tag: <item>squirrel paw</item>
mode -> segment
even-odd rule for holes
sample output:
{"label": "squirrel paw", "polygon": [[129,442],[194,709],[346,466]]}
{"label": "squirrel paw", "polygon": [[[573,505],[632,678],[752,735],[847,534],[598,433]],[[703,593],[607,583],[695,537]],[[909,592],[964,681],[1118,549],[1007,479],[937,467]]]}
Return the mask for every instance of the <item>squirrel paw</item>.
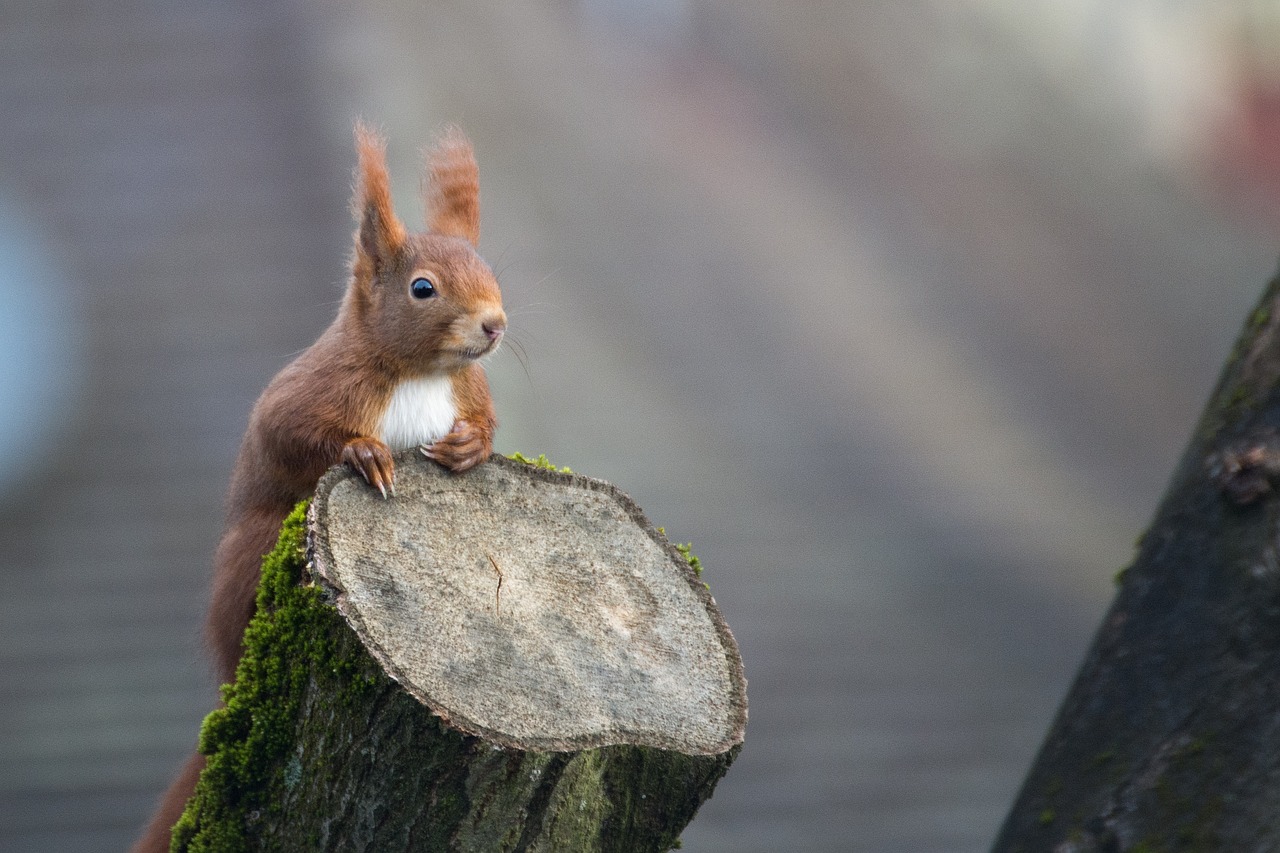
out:
{"label": "squirrel paw", "polygon": [[347,442],[342,451],[342,462],[351,467],[363,477],[369,485],[378,490],[384,499],[395,494],[394,481],[395,477],[394,464],[390,450],[384,443],[374,438],[359,437]]}
{"label": "squirrel paw", "polygon": [[421,452],[428,458],[441,464],[454,473],[461,473],[488,459],[492,451],[491,435],[477,428],[467,421],[459,419],[454,425],[453,430],[432,444],[421,448]]}

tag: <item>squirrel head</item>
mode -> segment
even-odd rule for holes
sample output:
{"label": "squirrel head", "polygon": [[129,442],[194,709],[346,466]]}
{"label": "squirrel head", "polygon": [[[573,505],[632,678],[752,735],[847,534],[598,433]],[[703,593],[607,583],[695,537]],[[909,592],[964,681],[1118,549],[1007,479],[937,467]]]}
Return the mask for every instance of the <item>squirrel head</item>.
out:
{"label": "squirrel head", "polygon": [[471,144],[458,128],[449,128],[425,154],[422,187],[427,229],[419,233],[408,232],[396,215],[392,205],[383,138],[360,122],[355,129],[358,162],[352,207],[357,222],[351,280],[343,311],[380,363],[402,378],[461,370],[496,349],[506,331],[507,322],[495,276],[476,251],[479,235],[479,192],[478,169]]}

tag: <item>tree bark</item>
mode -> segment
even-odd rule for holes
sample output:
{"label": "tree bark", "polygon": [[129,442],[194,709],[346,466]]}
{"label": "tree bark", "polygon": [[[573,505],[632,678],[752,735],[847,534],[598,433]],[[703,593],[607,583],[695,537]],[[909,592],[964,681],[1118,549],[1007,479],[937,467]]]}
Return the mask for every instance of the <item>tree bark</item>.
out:
{"label": "tree bark", "polygon": [[1028,851],[1280,851],[1280,536],[1280,504],[1275,491],[1280,462],[1280,279],[1272,281],[1245,327],[1132,564],[1118,576],[1119,591],[992,850],[998,853]]}
{"label": "tree bark", "polygon": [[235,683],[224,688],[225,707],[209,715],[200,738],[209,764],[175,834],[175,849],[194,851],[621,851],[669,849],[740,750],[746,721],[745,679],[734,639],[686,555],[670,545],[627,497],[606,483],[497,458],[460,478],[447,474],[415,453],[399,454],[395,498],[384,501],[343,468],[323,478],[308,511],[302,506],[286,521],[277,549],[265,560],[257,608]]}

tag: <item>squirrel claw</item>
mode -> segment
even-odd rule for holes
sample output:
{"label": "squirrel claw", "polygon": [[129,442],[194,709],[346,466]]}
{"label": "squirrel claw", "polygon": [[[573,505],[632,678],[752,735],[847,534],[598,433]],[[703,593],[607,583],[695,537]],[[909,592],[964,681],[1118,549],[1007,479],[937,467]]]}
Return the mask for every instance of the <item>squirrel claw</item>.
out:
{"label": "squirrel claw", "polygon": [[390,451],[385,444],[373,438],[359,437],[348,442],[344,447],[342,453],[342,461],[361,475],[369,485],[377,490],[383,498],[393,497],[395,493],[394,486],[395,473]]}
{"label": "squirrel claw", "polygon": [[474,427],[467,420],[458,420],[451,432],[430,445],[420,448],[423,455],[444,466],[454,473],[462,473],[474,467],[488,458],[492,448],[490,436]]}

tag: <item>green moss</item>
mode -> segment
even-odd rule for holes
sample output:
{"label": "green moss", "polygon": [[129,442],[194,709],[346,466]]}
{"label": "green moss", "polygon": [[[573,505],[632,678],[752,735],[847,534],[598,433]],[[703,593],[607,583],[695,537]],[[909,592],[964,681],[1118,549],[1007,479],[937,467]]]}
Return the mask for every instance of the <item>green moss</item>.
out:
{"label": "green moss", "polygon": [[686,543],[684,544],[675,544],[674,546],[683,556],[698,577],[702,576],[702,565],[700,559],[691,552],[692,543]]}
{"label": "green moss", "polygon": [[536,458],[532,459],[527,457],[518,451],[517,451],[506,457],[515,461],[535,466],[543,469],[566,474],[573,474],[572,470],[568,467],[558,468],[548,460],[545,454],[541,454]]}
{"label": "green moss", "polygon": [[1040,824],[1044,826],[1051,825],[1056,819],[1056,812],[1052,809],[1046,809],[1042,810],[1038,818]]}
{"label": "green moss", "polygon": [[[621,853],[637,849],[668,850],[675,848],[682,828],[693,816],[699,803],[709,795],[741,749],[741,744],[709,763],[706,758],[636,746],[621,745],[606,748],[608,759],[599,768],[599,796],[608,802],[600,806],[608,809],[607,825],[618,827],[614,843],[604,849]],[[654,797],[671,804],[667,812],[659,813],[634,803],[634,798]],[[628,846],[625,839],[636,839],[636,846]],[[600,761],[599,755],[588,760]]]}
{"label": "green moss", "polygon": [[[697,578],[701,579],[703,568],[700,558],[692,553],[692,542],[683,544],[677,543],[673,543],[673,547],[679,552],[693,570]],[[655,528],[665,537],[666,533],[664,526]],[[709,584],[704,582],[703,586],[709,589]]]}
{"label": "green moss", "polygon": [[551,793],[547,813],[551,817],[544,832],[548,850],[571,849],[581,843],[580,839],[588,837],[602,824],[611,811],[612,803],[603,783],[605,769],[604,754],[601,750],[588,750],[579,754],[566,764],[559,782]]}
{"label": "green moss", "polygon": [[323,603],[318,588],[298,585],[305,562],[306,501],[286,519],[275,549],[264,559],[256,613],[245,634],[245,653],[238,667],[235,682],[222,688],[224,706],[208,715],[201,730],[199,748],[208,761],[193,798],[174,830],[172,850],[220,852],[254,849],[254,828],[277,804],[266,793],[277,787],[296,785],[301,771],[296,755],[291,755],[301,702],[315,660],[330,660],[333,670],[357,691],[368,685],[368,673],[354,673],[352,663],[334,657],[315,625],[337,619],[335,611]]}

